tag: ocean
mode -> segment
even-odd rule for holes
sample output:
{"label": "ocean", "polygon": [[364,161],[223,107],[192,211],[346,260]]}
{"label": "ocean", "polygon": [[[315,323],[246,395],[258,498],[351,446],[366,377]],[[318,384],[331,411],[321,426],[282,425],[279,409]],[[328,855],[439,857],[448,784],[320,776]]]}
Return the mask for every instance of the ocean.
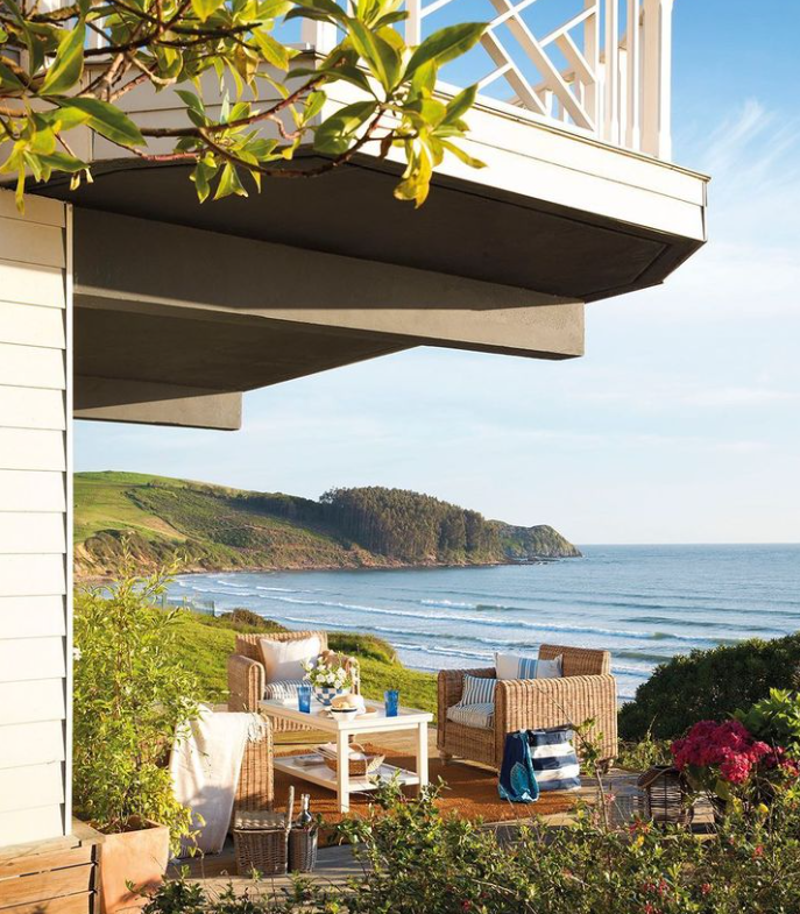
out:
{"label": "ocean", "polygon": [[753,637],[774,638],[800,629],[800,545],[669,546],[581,546],[584,557],[527,565],[457,568],[193,574],[180,576],[170,585],[169,598],[213,602],[217,613],[243,606],[294,629],[311,628],[372,633],[390,641],[406,666],[423,670],[491,665],[495,650],[534,654],[541,642],[610,649],[621,700],[629,700],[657,663],[677,654]]}

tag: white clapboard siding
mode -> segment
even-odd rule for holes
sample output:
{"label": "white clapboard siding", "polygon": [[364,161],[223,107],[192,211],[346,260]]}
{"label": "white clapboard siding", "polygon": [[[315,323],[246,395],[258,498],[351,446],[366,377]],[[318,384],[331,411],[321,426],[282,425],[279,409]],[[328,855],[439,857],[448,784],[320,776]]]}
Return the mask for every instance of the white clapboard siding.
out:
{"label": "white clapboard siding", "polygon": [[0,769],[58,762],[64,761],[65,755],[63,724],[59,721],[40,722],[11,725],[0,727]]}
{"label": "white clapboard siding", "polygon": [[0,555],[0,596],[55,595],[66,595],[65,562],[64,555],[18,555]]}
{"label": "white clapboard siding", "polygon": [[61,678],[51,680],[37,680],[26,682],[0,683],[0,727],[11,724],[46,721],[63,721],[66,712],[65,697],[65,683]]}
{"label": "white clapboard siding", "polygon": [[11,344],[0,343],[0,383],[15,386],[64,390],[66,379],[63,350],[26,345],[22,346]]}
{"label": "white clapboard siding", "polygon": [[53,553],[64,554],[66,547],[66,535],[64,517],[62,513],[46,513],[0,512],[0,554],[24,554]]}
{"label": "white clapboard siding", "polygon": [[66,469],[66,453],[64,433],[59,431],[6,428],[0,427],[0,469],[39,470],[57,470],[63,473]]}
{"label": "white clapboard siding", "polygon": [[63,270],[57,267],[38,267],[36,274],[36,282],[31,282],[31,267],[5,259],[5,253],[0,246],[0,301],[11,303],[20,303],[54,309],[64,310],[66,301],[63,274]]}
{"label": "white clapboard siding", "polygon": [[71,407],[69,381],[71,374],[68,251],[70,224],[65,204],[29,196],[24,215],[16,210],[12,193],[0,189],[0,847],[60,837],[71,818],[69,807],[69,756],[70,628],[68,616],[71,565],[68,424]]}
{"label": "white clapboard siding", "polygon": [[27,195],[25,203],[25,213],[19,213],[13,193],[0,193],[0,217],[16,220],[23,221],[29,224],[39,224],[64,228],[66,223],[65,206],[57,201],[42,197]]}
{"label": "white clapboard siding", "polygon": [[57,511],[66,512],[66,490],[64,474],[60,472],[13,470],[0,470],[0,511]]}
{"label": "white clapboard siding", "polygon": [[53,637],[49,638],[31,638],[3,639],[0,643],[0,682],[18,682],[57,678],[65,675],[65,650],[63,638]]}
{"label": "white clapboard siding", "polygon": [[47,764],[28,765],[0,770],[0,812],[28,809],[32,806],[48,806],[62,802],[64,798],[64,787],[62,773],[62,766],[60,762],[52,762]]}
{"label": "white clapboard siding", "polygon": [[49,596],[12,596],[0,597],[0,639],[62,637],[66,635],[66,623],[62,596],[53,595]]}
{"label": "white clapboard siding", "polygon": [[40,389],[4,386],[0,386],[0,424],[7,427],[64,430],[66,426],[63,391],[58,389]]}
{"label": "white clapboard siding", "polygon": [[64,234],[61,227],[30,223],[24,221],[0,217],[0,250],[4,258],[26,264],[61,268],[65,267]]}
{"label": "white clapboard siding", "polygon": [[9,303],[1,300],[6,291],[0,284],[0,343],[6,343],[44,347],[50,347],[63,350],[65,346],[65,317],[62,311],[49,307],[36,307],[26,304]]}
{"label": "white clapboard siding", "polygon": [[64,833],[64,804],[54,804],[50,806],[34,808],[22,811],[17,810],[5,813],[0,813],[0,847],[39,841],[45,836],[58,836]]}

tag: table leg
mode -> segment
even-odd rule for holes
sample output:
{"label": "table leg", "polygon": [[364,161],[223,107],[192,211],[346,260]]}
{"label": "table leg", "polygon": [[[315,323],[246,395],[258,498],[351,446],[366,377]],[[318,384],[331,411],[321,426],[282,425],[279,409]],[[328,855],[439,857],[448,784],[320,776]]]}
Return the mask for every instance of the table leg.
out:
{"label": "table leg", "polygon": [[339,730],[337,734],[337,799],[339,812],[344,813],[349,812],[349,742],[348,733],[343,730]]}
{"label": "table leg", "polygon": [[420,789],[427,785],[429,781],[428,740],[428,727],[426,723],[420,723],[418,726],[416,756],[416,772],[418,776]]}

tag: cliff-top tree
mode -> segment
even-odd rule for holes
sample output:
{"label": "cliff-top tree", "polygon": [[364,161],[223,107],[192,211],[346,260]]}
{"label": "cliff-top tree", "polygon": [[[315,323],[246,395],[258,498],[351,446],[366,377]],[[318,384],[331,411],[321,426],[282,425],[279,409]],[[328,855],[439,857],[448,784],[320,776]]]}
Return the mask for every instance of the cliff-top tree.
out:
{"label": "cliff-top tree", "polygon": [[[436,32],[417,47],[408,47],[395,26],[406,18],[401,0],[350,0],[346,9],[333,0],[81,0],[64,6],[47,0],[0,0],[0,173],[17,176],[17,205],[22,207],[26,178],[47,181],[55,171],[71,173],[73,186],[91,175],[70,137],[73,130],[88,129],[146,161],[189,163],[200,201],[260,189],[262,176],[311,177],[335,168],[369,147],[385,158],[394,146],[401,150],[407,166],[394,194],[419,206],[427,196],[432,171],[448,152],[475,167],[481,166],[458,146],[468,127],[462,119],[475,98],[475,87],[468,88],[446,104],[433,96],[437,68],[473,47],[484,29],[480,23],[457,24]],[[174,91],[183,107],[172,124],[149,127],[123,112],[123,100],[130,91],[147,83],[157,91]],[[339,43],[324,57],[301,54],[276,38],[275,26],[295,18],[313,19],[338,29]],[[356,89],[356,100],[321,119],[328,86],[343,81]]]}

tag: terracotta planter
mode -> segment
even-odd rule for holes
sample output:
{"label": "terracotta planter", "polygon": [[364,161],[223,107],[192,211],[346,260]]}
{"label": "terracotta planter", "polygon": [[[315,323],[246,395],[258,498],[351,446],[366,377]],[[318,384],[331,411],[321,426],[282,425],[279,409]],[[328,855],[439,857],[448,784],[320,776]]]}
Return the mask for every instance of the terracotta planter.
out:
{"label": "terracotta planter", "polygon": [[162,883],[169,859],[169,828],[146,821],[141,828],[117,834],[106,835],[100,852],[100,914],[113,914],[126,910],[136,911],[146,904],[147,900],[128,888],[127,883],[132,883],[136,890],[144,891],[155,888]]}

